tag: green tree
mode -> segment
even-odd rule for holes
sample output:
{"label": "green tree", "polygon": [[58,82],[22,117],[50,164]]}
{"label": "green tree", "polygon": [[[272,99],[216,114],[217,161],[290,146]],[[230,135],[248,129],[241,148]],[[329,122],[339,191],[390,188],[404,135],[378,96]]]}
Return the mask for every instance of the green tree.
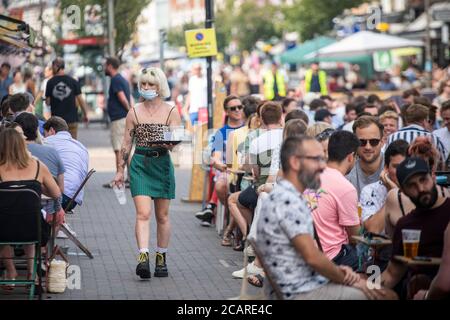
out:
{"label": "green tree", "polygon": [[285,18],[283,26],[286,29],[290,31],[298,31],[302,41],[303,41],[313,38],[315,34],[323,34],[332,29],[333,25],[332,19],[342,13],[344,9],[355,7],[367,1],[361,0],[329,0],[325,1],[313,0],[295,0],[294,5],[292,6],[284,7],[283,11]]}
{"label": "green tree", "polygon": [[[114,3],[115,38],[116,49],[117,53],[122,51],[125,45],[130,41],[133,34],[136,30],[136,22],[142,11],[150,2],[152,0],[128,0],[124,1],[115,0]],[[77,0],[75,4],[79,6],[83,14],[85,5],[100,4],[104,13],[105,23],[105,27],[107,26],[107,0]],[[72,0],[60,0],[61,10],[75,3]],[[84,31],[80,31],[81,36]],[[107,32],[107,27],[104,31]]]}
{"label": "green tree", "polygon": [[[215,13],[214,23],[216,32],[218,51],[223,52],[233,39],[237,40],[238,44],[240,50],[251,50],[258,40],[267,41],[274,37],[280,38],[282,33],[280,27],[273,22],[280,13],[279,8],[268,3],[263,7],[258,6],[254,0],[244,0],[240,7],[236,7],[234,1],[227,0],[222,8]],[[204,27],[204,23],[196,24],[190,23],[183,26],[184,27],[172,28],[168,33],[168,41],[170,45],[177,46],[184,45],[184,31],[186,30]]]}
{"label": "green tree", "polygon": [[245,0],[240,7],[237,15],[234,15],[233,24],[233,32],[235,37],[238,41],[239,49],[244,50],[251,50],[258,40],[266,41],[272,38],[280,38],[282,34],[275,24],[274,22],[280,14],[279,8],[267,2],[263,7],[259,7],[253,0]]}
{"label": "green tree", "polygon": [[168,30],[167,35],[167,41],[171,46],[176,47],[181,47],[185,46],[185,31],[194,29],[203,28],[204,24],[201,23],[197,24],[190,22],[192,23],[187,23],[180,27],[175,27]]}

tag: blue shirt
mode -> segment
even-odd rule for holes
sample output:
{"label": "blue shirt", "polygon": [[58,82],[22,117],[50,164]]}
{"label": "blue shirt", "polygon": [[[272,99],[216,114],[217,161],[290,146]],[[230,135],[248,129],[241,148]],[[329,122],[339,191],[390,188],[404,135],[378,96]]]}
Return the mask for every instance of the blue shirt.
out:
{"label": "blue shirt", "polygon": [[10,77],[9,77],[2,81],[0,81],[0,101],[4,96],[9,94],[9,87],[13,82],[12,78]]}
{"label": "blue shirt", "polygon": [[221,128],[217,131],[213,137],[212,142],[212,153],[216,152],[221,152],[222,154],[222,159],[223,163],[227,163],[226,160],[226,143],[228,139],[229,134],[233,131],[241,127],[242,127],[242,125],[238,127],[231,127],[227,124]]}
{"label": "blue shirt", "polygon": [[65,172],[64,165],[60,156],[56,150],[50,146],[33,143],[28,145],[28,149],[31,153],[34,156],[44,163],[48,168],[53,177],[56,177]]}
{"label": "blue shirt", "polygon": [[111,78],[111,82],[109,90],[109,94],[107,106],[108,113],[111,120],[112,121],[118,120],[126,117],[128,112],[122,104],[118,98],[117,94],[122,91],[123,91],[129,103],[130,103],[130,87],[128,83],[124,77],[118,73],[113,77]]}
{"label": "blue shirt", "polygon": [[[66,131],[60,131],[55,135],[47,137],[44,141],[44,143],[56,149],[65,167],[64,182],[64,194],[69,197],[73,197],[75,193],[88,173],[89,156],[88,151],[80,142],[72,138],[71,134]],[[82,189],[74,201],[81,206],[83,200],[84,192]]]}

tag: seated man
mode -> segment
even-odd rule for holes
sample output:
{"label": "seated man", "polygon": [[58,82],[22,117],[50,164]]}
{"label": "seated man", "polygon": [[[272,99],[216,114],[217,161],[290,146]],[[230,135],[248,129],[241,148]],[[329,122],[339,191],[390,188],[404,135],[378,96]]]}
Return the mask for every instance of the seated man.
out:
{"label": "seated man", "polygon": [[347,131],[339,131],[332,134],[329,140],[328,149],[328,162],[326,167],[320,177],[321,183],[320,192],[316,193],[317,203],[317,207],[312,213],[315,226],[317,232],[318,240],[326,256],[331,260],[338,265],[345,265],[350,267],[354,270],[358,270],[358,258],[356,249],[351,243],[351,237],[359,234],[360,224],[359,218],[357,214],[357,193],[356,189],[345,177],[353,168],[356,158],[356,153],[360,144],[358,139],[354,134]]}
{"label": "seated man", "polygon": [[[257,191],[259,187],[265,184],[269,176],[272,158],[275,149],[281,144],[283,139],[282,118],[282,110],[280,105],[274,102],[265,102],[260,111],[262,123],[265,129],[260,134],[250,141],[249,153],[246,155],[247,159],[244,169],[248,172],[252,172],[254,180],[252,185],[241,192],[238,197],[237,207],[233,209],[230,207],[231,214],[233,215],[243,235],[243,239],[245,240],[248,233],[248,225],[252,225],[253,213],[257,205],[258,197]],[[241,245],[234,250],[243,250],[245,241],[241,241]]]}
{"label": "seated man", "polygon": [[[363,280],[347,266],[337,266],[328,259],[317,247],[314,241],[314,230],[312,217],[305,200],[302,195],[305,189],[316,190],[320,187],[320,175],[325,169],[324,153],[320,144],[313,137],[289,137],[283,144],[281,150],[281,162],[284,179],[279,182],[267,199],[263,203],[260,217],[257,224],[257,244],[267,267],[285,299],[375,299],[380,297],[380,290],[369,290],[365,280]],[[384,298],[395,298],[391,292],[385,292]],[[266,292],[270,295],[268,286]]]}
{"label": "seated man", "polygon": [[[61,158],[57,151],[52,147],[36,143],[38,126],[38,120],[36,116],[25,111],[16,117],[15,122],[21,126],[25,136],[28,149],[33,156],[37,158],[45,164],[56,181],[62,193],[64,192],[64,175],[65,169]],[[47,214],[46,218],[49,223],[52,219],[54,213],[57,213],[57,223],[59,224],[63,222],[64,218],[64,211],[61,206],[60,200],[56,201],[50,199],[48,200],[43,200],[43,208]]]}
{"label": "seated man", "polygon": [[60,156],[64,164],[65,169],[64,180],[64,190],[62,202],[62,208],[70,212],[77,204],[81,205],[83,200],[84,192],[82,189],[70,207],[71,208],[66,208],[72,198],[84,179],[88,175],[89,155],[87,149],[78,141],[72,138],[67,124],[64,119],[56,116],[53,116],[44,124],[45,144],[54,148]]}
{"label": "seated man", "polygon": [[[231,163],[231,159],[226,159],[227,142],[230,133],[244,125],[243,114],[243,106],[240,100],[237,96],[231,95],[224,99],[224,107],[227,118],[227,123],[215,133],[212,143],[212,165],[216,171],[214,179],[215,183],[215,192],[217,197],[222,204],[226,206],[226,201],[228,194],[227,164]],[[195,214],[198,219],[202,221],[200,225],[207,226],[211,226],[214,211],[216,204],[212,196],[209,202],[205,209]]]}
{"label": "seated man", "polygon": [[360,202],[362,209],[362,219],[364,227],[367,231],[375,233],[384,233],[385,227],[385,206],[387,195],[390,190],[398,187],[398,182],[396,176],[396,167],[406,158],[409,145],[405,140],[397,140],[389,145],[384,155],[384,171],[381,173],[380,180],[374,183],[365,186],[362,190],[360,198]]}
{"label": "seated man", "polygon": [[[432,178],[430,169],[426,161],[417,157],[407,158],[398,166],[396,175],[402,192],[409,197],[416,207],[411,213],[399,219],[395,228],[393,239],[393,256],[398,255],[404,255],[403,249],[402,234],[402,229],[412,229],[421,230],[419,247],[418,252],[418,256],[437,257],[441,257],[443,252],[444,235],[445,229],[450,221],[450,199],[437,189],[436,183]],[[398,261],[391,259],[386,270],[381,274],[381,281],[386,287],[393,288],[402,280],[408,270],[407,266]],[[430,279],[436,275],[436,270],[424,270],[420,273],[425,273]],[[408,298],[412,298],[415,293],[409,289],[411,283],[407,283]]]}

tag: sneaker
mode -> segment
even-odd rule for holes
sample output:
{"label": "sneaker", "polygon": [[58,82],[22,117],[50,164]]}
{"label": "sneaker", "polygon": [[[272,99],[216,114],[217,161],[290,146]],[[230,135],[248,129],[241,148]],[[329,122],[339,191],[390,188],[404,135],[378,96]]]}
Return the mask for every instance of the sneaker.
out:
{"label": "sneaker", "polygon": [[138,262],[139,262],[136,268],[136,275],[137,275],[142,279],[150,279],[151,277],[150,267],[149,262],[149,254],[150,253],[146,252],[144,253],[140,253],[138,258]]}
{"label": "sneaker", "polygon": [[157,251],[156,255],[155,268],[154,276],[157,277],[168,277],[168,271],[166,261],[166,253],[158,253]]}
{"label": "sneaker", "polygon": [[208,204],[205,209],[196,213],[195,212],[195,217],[200,220],[202,220],[202,221],[211,219],[213,215],[213,211],[215,207],[215,205],[213,204]]}
{"label": "sneaker", "polygon": [[213,216],[209,217],[208,219],[204,219],[201,223],[202,226],[206,227],[210,227],[214,224],[212,224]]}
{"label": "sneaker", "polygon": [[[253,262],[247,265],[247,274],[249,275],[264,274],[263,269],[259,267],[257,267]],[[240,270],[233,272],[232,275],[234,278],[238,278],[242,279],[244,277],[245,267]]]}
{"label": "sneaker", "polygon": [[252,246],[250,245],[248,245],[244,250],[244,254],[246,253],[248,257],[255,257],[256,255]]}

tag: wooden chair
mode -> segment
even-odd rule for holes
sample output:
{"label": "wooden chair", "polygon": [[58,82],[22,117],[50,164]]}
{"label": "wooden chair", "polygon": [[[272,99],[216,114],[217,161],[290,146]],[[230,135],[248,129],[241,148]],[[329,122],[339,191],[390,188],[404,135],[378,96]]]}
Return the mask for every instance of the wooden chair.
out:
{"label": "wooden chair", "polygon": [[[72,242],[76,244],[79,249],[87,255],[90,259],[94,258],[90,251],[66,228],[63,223],[60,229]],[[95,169],[91,169],[75,193],[73,197],[72,197],[64,210],[66,213],[68,208],[70,208],[73,203],[78,195],[81,191],[91,176],[96,172]],[[58,245],[54,245],[53,248],[51,257],[49,260],[51,261],[54,256],[58,253],[66,262],[67,259],[60,249]],[[55,220],[52,227],[52,244],[54,244],[56,235],[55,232]]]}

